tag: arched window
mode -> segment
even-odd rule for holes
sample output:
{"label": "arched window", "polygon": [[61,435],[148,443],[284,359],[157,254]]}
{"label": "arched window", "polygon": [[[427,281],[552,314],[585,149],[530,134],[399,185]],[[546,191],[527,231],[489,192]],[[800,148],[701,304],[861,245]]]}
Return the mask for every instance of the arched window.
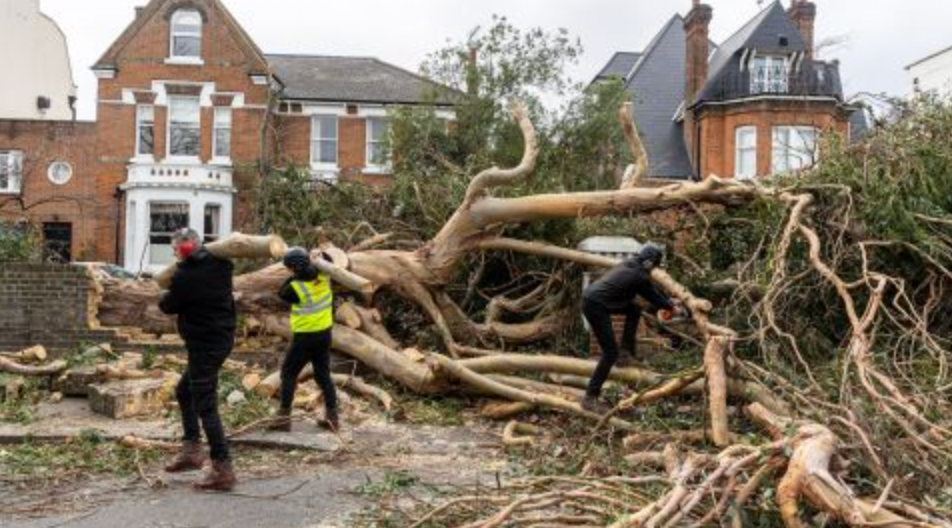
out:
{"label": "arched window", "polygon": [[175,58],[182,58],[197,59],[201,58],[202,38],[202,16],[198,11],[191,9],[180,9],[174,13],[171,19],[171,42],[170,57]]}

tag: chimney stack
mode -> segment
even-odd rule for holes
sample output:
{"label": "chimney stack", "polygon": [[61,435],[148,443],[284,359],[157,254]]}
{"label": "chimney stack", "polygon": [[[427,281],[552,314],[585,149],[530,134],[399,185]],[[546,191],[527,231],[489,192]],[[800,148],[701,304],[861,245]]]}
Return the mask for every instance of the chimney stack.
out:
{"label": "chimney stack", "polygon": [[806,57],[812,59],[814,54],[815,40],[814,34],[815,30],[815,22],[817,10],[816,4],[808,0],[794,0],[788,11],[790,17],[794,24],[798,29],[806,45]]}
{"label": "chimney stack", "polygon": [[686,52],[685,101],[688,107],[695,102],[695,97],[707,80],[708,75],[710,48],[709,28],[713,15],[713,10],[710,5],[702,4],[700,0],[693,0],[692,10],[688,13],[684,21],[684,27],[686,35]]}

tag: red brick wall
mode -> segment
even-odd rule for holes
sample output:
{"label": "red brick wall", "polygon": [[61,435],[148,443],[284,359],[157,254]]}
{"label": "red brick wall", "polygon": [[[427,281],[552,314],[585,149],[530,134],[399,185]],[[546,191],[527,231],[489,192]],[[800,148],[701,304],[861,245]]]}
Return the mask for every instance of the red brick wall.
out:
{"label": "red brick wall", "polygon": [[790,125],[801,126],[813,126],[825,133],[833,132],[844,135],[848,134],[848,115],[833,102],[787,101],[758,101],[747,103],[703,108],[698,118],[701,124],[701,138],[702,144],[700,165],[702,178],[713,174],[724,177],[733,177],[735,170],[735,150],[736,128],[743,126],[757,126],[758,175],[766,175],[771,172],[772,160],[772,127]]}
{"label": "red brick wall", "polygon": [[[100,195],[96,180],[96,166],[94,153],[95,124],[87,122],[56,122],[0,120],[0,150],[18,150],[24,153],[22,193],[18,196],[0,195],[0,217],[9,220],[30,220],[38,226],[45,222],[71,223],[73,242],[70,249],[74,259],[90,260],[97,258],[95,239],[97,222],[108,220],[108,211],[104,211],[103,202],[111,199]],[[50,182],[47,172],[52,162],[68,162],[73,168],[73,177],[67,184],[60,186]]]}

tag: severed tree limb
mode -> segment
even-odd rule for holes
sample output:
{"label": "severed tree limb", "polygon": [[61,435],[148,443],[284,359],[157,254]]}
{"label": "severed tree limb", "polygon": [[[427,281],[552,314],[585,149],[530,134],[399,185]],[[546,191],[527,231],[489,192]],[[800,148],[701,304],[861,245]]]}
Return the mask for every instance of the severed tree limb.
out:
{"label": "severed tree limb", "polygon": [[25,365],[4,357],[0,357],[0,372],[5,372],[25,376],[39,377],[46,376],[52,376],[60,374],[67,369],[67,363],[64,361],[55,361],[45,365],[34,366],[32,365]]}
{"label": "severed tree limb", "polygon": [[830,462],[839,451],[839,439],[827,427],[811,422],[798,422],[772,413],[758,404],[753,404],[745,408],[748,416],[778,441],[790,435],[789,431],[793,431],[791,439],[793,450],[787,470],[778,487],[777,502],[786,528],[801,528],[805,526],[799,517],[799,500],[802,495],[813,507],[826,512],[850,526],[856,527],[873,526],[888,526],[898,528],[923,527],[949,527],[949,523],[937,521],[933,523],[910,520],[887,507],[877,507],[876,501],[856,497],[851,490],[832,476],[830,472]]}
{"label": "severed tree limb", "polygon": [[45,348],[41,345],[37,345],[15,353],[0,353],[0,357],[21,363],[26,362],[30,363],[47,361],[48,354]]}
{"label": "severed tree limb", "polygon": [[725,447],[730,444],[730,436],[727,409],[727,377],[725,369],[725,352],[729,344],[729,339],[722,337],[711,337],[704,353],[704,362],[709,392],[709,406],[711,422],[712,438],[715,445],[719,447]]}
{"label": "severed tree limb", "polygon": [[634,159],[635,163],[626,168],[621,187],[623,189],[636,187],[643,179],[646,176],[648,168],[648,157],[636,125],[633,118],[633,104],[630,102],[625,102],[619,111],[619,115],[623,131]]}
{"label": "severed tree limb", "polygon": [[510,108],[510,113],[521,127],[525,143],[523,158],[517,167],[510,169],[502,169],[495,167],[486,170],[476,176],[470,183],[464,202],[464,207],[485,196],[491,188],[509,185],[531,173],[535,167],[539,150],[535,131],[528,114],[526,106],[520,102],[514,102]]}
{"label": "severed tree limb", "polygon": [[[205,248],[211,253],[219,258],[230,259],[248,258],[252,259],[265,258],[282,258],[287,250],[287,246],[282,238],[274,235],[266,236],[252,236],[239,233],[234,233],[221,240],[207,244]],[[172,279],[179,264],[175,263],[165,268],[154,277],[161,288],[168,289]]]}
{"label": "severed tree limb", "polygon": [[[583,410],[579,404],[549,394],[529,392],[511,387],[495,381],[468,368],[460,361],[455,361],[440,355],[432,354],[428,357],[431,362],[461,381],[478,389],[515,401],[520,401],[567,412],[598,421],[602,416]],[[613,419],[611,425],[621,430],[632,431],[636,429],[634,425],[626,421]]]}

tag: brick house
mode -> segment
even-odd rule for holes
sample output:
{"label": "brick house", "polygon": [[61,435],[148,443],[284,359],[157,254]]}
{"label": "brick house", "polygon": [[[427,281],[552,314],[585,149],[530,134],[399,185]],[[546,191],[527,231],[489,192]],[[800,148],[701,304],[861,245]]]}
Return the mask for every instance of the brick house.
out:
{"label": "brick house", "polygon": [[858,139],[866,129],[865,112],[845,101],[837,61],[821,61],[814,56],[814,28],[817,6],[808,0],[797,0],[786,10],[780,1],[774,1],[719,46],[709,39],[709,27],[713,17],[713,8],[696,0],[687,16],[674,15],[643,52],[617,52],[594,80],[621,79],[633,97],[634,116],[647,151],[650,177],[668,179],[699,179],[713,174],[744,179],[796,170],[812,165],[822,156],[820,139],[825,132]]}
{"label": "brick house", "polygon": [[386,147],[388,107],[431,104],[451,119],[453,94],[417,75],[372,58],[271,55],[264,54],[219,0],[153,0],[136,10],[135,18],[92,68],[98,79],[97,123],[58,123],[27,127],[0,119],[0,151],[11,147],[36,158],[41,150],[60,154],[63,147],[50,130],[70,139],[76,152],[74,184],[60,188],[23,170],[16,176],[24,182],[14,200],[0,201],[0,215],[47,222],[42,210],[22,207],[45,193],[62,199],[82,197],[91,207],[64,220],[72,229],[69,245],[71,256],[117,263],[132,271],[158,269],[173,260],[169,239],[174,230],[188,225],[210,240],[227,235],[248,221],[251,211],[250,196],[266,165],[309,167],[316,180],[352,179],[380,185],[389,179]]}

